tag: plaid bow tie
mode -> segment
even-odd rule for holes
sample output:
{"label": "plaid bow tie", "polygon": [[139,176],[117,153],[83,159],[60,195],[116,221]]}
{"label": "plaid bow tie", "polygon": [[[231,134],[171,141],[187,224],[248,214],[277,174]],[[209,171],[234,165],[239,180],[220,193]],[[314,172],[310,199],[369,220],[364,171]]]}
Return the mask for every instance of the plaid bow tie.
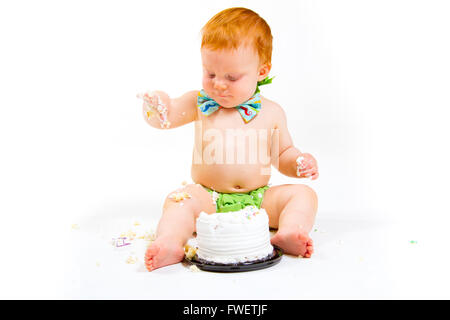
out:
{"label": "plaid bow tie", "polygon": [[[261,109],[261,104],[260,93],[256,92],[249,100],[235,107],[239,112],[246,124],[253,119]],[[222,108],[218,103],[208,96],[206,92],[202,89],[198,94],[197,101],[197,105],[202,113],[207,116],[218,110]]]}

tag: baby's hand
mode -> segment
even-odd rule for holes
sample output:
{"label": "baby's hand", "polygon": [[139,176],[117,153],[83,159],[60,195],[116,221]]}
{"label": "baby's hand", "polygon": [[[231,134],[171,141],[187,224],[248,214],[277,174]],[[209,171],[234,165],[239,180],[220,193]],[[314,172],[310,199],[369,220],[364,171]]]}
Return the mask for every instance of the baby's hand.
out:
{"label": "baby's hand", "polygon": [[318,171],[317,161],[315,159],[312,155],[307,153],[304,153],[296,159],[297,167],[297,176],[301,178],[311,178],[311,180],[313,180],[317,179],[319,174]]}
{"label": "baby's hand", "polygon": [[152,91],[154,92],[149,92],[142,94],[138,94],[137,97],[143,99],[144,103],[143,102],[143,107],[148,119],[149,119],[156,115],[159,115],[161,126],[163,128],[170,128],[170,123],[167,119],[168,107],[170,100],[169,96],[165,93],[160,91]]}

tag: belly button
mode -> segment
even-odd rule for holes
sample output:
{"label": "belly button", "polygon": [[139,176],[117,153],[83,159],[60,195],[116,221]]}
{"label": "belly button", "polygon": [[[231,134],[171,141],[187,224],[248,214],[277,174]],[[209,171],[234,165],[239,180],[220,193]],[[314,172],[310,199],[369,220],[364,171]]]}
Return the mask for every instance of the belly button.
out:
{"label": "belly button", "polygon": [[238,189],[242,188],[238,185],[234,187],[237,189]]}

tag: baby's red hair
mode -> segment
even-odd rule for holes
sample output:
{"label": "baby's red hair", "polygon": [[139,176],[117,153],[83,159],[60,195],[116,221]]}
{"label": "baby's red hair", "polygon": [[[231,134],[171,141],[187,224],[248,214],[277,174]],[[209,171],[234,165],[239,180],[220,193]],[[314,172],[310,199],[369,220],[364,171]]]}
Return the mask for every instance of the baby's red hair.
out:
{"label": "baby's red hair", "polygon": [[270,27],[263,18],[253,11],[249,9],[240,7],[235,7],[221,11],[212,17],[201,30],[202,36],[201,48],[205,48],[213,50],[230,49],[236,49],[242,45],[249,45],[253,47],[258,54],[261,65],[266,63],[271,64],[272,48],[272,36]]}

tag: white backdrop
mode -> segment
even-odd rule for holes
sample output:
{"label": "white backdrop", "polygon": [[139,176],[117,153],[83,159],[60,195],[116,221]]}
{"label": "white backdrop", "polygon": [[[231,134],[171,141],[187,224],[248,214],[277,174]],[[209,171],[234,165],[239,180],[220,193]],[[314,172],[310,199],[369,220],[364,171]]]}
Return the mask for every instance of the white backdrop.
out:
{"label": "white backdrop", "polygon": [[[316,181],[305,181],[317,191],[320,201],[318,218],[398,221],[412,228],[429,230],[434,235],[448,226],[450,212],[447,198],[449,173],[448,120],[450,77],[450,45],[448,39],[450,5],[445,1],[251,1],[18,1],[0,2],[0,151],[0,200],[2,247],[1,298],[34,297],[60,297],[65,274],[62,265],[64,242],[71,225],[111,208],[138,209],[147,201],[160,201],[184,180],[190,181],[190,164],[193,141],[193,124],[167,131],[152,129],[142,119],[140,102],[135,93],[146,90],[163,90],[175,97],[189,90],[201,89],[200,29],[217,11],[234,6],[245,6],[258,12],[271,26],[274,39],[272,76],[276,76],[272,85],[261,87],[263,95],[281,104],[288,116],[288,125],[296,146],[302,151],[312,153],[318,160],[321,177]],[[300,182],[274,172],[271,182],[275,184]]]}

